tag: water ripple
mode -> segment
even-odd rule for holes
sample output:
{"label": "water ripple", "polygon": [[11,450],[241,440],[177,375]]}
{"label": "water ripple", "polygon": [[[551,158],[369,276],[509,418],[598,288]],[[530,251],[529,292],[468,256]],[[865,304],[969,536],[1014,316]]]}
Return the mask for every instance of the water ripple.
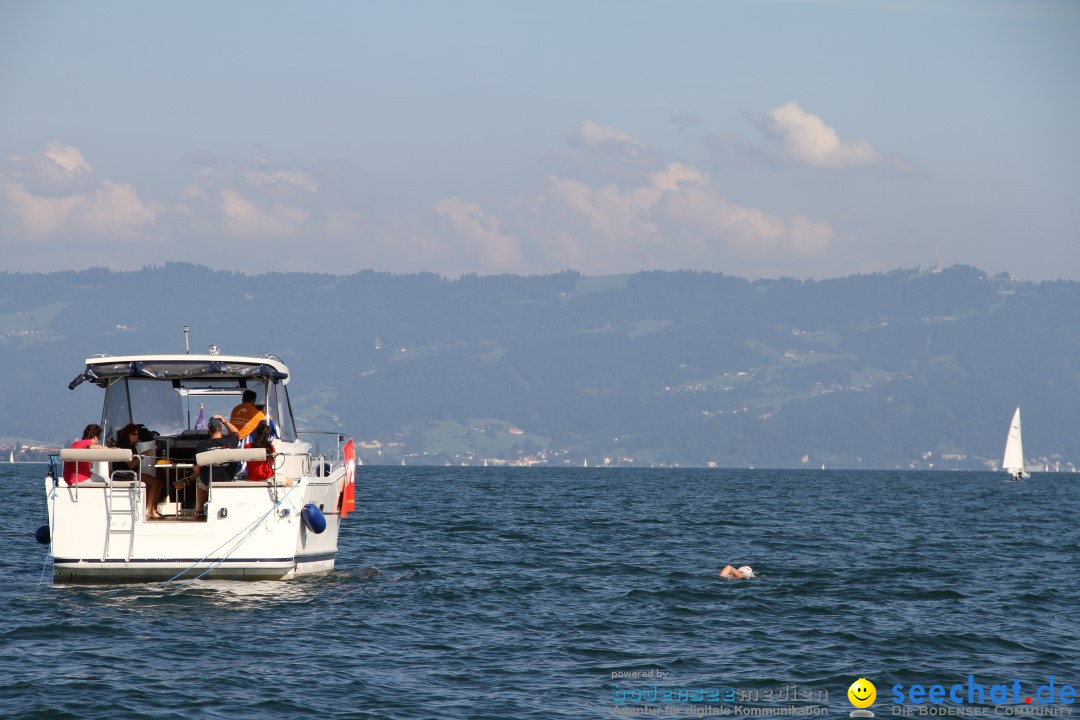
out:
{"label": "water ripple", "polygon": [[[0,526],[0,538],[11,551],[0,570],[4,608],[0,716],[15,718],[418,718],[581,718],[613,715],[613,674],[660,669],[671,687],[779,688],[788,684],[829,690],[829,711],[847,714],[846,687],[861,675],[878,684],[880,715],[892,684],[963,682],[972,673],[990,684],[1001,682],[1080,684],[1080,582],[1077,482],[1070,476],[1045,476],[1017,486],[990,474],[879,472],[533,470],[364,467],[358,509],[344,527],[336,574],[284,583],[199,582],[190,585],[56,586],[38,583],[45,551],[31,539],[38,521]],[[31,466],[17,466],[0,476],[15,497],[15,518],[41,515],[40,481]],[[731,582],[716,575],[727,564],[752,564],[758,578]]]}

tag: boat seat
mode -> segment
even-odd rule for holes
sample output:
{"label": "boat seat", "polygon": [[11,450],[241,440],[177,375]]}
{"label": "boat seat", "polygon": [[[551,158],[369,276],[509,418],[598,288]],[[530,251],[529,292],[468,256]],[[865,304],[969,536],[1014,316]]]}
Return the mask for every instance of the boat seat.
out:
{"label": "boat seat", "polygon": [[60,459],[64,462],[130,462],[133,456],[131,449],[105,448],[96,449],[90,448],[65,448],[60,450]]}
{"label": "boat seat", "polygon": [[264,462],[266,458],[266,448],[251,448],[249,449],[217,449],[201,452],[196,455],[195,463],[201,467],[218,465],[235,462]]}
{"label": "boat seat", "polygon": [[[132,450],[128,449],[108,448],[65,448],[60,450],[60,458],[62,462],[87,463],[92,463],[91,472],[88,480],[74,484],[83,487],[104,487],[108,485],[108,480],[102,473],[108,471],[108,463],[119,462],[129,463],[133,456]],[[67,483],[62,477],[58,479],[63,487],[75,487]]]}

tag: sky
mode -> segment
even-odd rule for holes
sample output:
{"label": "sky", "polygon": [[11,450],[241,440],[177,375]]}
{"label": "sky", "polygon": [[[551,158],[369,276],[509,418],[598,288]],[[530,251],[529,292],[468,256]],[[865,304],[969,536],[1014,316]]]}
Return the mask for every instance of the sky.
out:
{"label": "sky", "polygon": [[825,278],[958,263],[1032,280],[1080,279],[1080,3],[925,0],[609,1],[299,2],[58,2],[54,0],[0,0],[0,271],[46,271],[106,267],[127,271],[178,260],[246,273],[285,271],[532,275],[574,270],[589,275],[689,268],[745,277]]}

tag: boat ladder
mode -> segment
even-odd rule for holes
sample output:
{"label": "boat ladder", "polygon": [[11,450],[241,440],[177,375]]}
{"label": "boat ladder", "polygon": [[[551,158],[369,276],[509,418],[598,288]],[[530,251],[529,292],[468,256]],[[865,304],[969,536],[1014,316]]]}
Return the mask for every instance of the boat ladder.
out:
{"label": "boat ladder", "polygon": [[[125,561],[129,561],[133,553],[136,520],[138,510],[141,506],[141,484],[136,472],[121,470],[110,474],[106,490],[106,501],[107,529],[102,560],[108,560],[110,547],[113,536],[128,535],[128,546]],[[127,487],[117,487],[115,483],[116,477],[131,475],[133,482]]]}

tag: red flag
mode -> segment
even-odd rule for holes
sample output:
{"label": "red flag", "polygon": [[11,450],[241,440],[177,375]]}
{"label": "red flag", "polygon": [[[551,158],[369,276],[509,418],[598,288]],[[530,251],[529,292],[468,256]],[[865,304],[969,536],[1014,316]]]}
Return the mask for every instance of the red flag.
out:
{"label": "red flag", "polygon": [[341,518],[346,518],[349,512],[355,511],[355,482],[356,458],[353,441],[351,438],[344,446],[345,484],[343,488],[342,502],[340,514]]}

